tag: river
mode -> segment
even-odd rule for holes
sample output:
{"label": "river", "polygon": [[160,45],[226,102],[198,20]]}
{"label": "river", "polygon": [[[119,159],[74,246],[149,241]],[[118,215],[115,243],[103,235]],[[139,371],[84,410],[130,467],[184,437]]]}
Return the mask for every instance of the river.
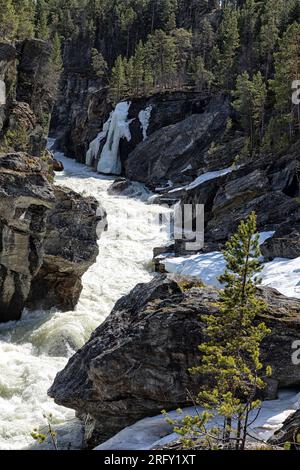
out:
{"label": "river", "polygon": [[[116,301],[131,290],[137,283],[149,281],[153,275],[151,264],[153,246],[163,245],[168,239],[167,229],[158,225],[159,213],[166,210],[156,205],[148,205],[138,200],[108,195],[107,190],[114,179],[96,174],[89,168],[57,153],[56,158],[64,162],[65,171],[56,175],[55,183],[72,189],[84,195],[94,196],[103,205],[108,215],[108,231],[102,234],[99,244],[99,255],[97,261],[84,276],[82,294],[76,310],[67,313],[38,311],[32,312],[25,311],[21,321],[8,323],[0,327],[0,449],[19,449],[26,448],[34,443],[31,434],[33,429],[45,424],[44,414],[52,413],[54,424],[72,423],[74,419],[74,411],[58,406],[47,396],[47,392],[57,372],[63,368],[71,355],[87,341],[92,331],[107,317]],[[78,424],[74,420],[74,434],[78,429]]]}

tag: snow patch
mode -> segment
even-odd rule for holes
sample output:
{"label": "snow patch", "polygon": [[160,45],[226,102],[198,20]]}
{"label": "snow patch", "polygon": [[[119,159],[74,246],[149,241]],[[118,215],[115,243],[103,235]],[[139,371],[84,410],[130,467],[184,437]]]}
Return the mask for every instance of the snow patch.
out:
{"label": "snow patch", "polygon": [[[165,417],[161,415],[153,417],[144,419],[131,426],[124,429],[116,435],[104,443],[95,448],[95,450],[147,450],[179,440],[178,434],[172,432],[172,426],[166,423]],[[252,412],[253,419],[256,417],[250,428],[252,437],[262,440],[268,440],[276,431],[282,427],[284,421],[300,407],[300,394],[295,391],[288,390],[280,392],[278,400],[267,401],[263,402],[261,411],[256,418],[257,411]],[[180,420],[187,415],[196,415],[195,407],[183,409],[183,414],[173,411],[169,413],[170,418]],[[219,423],[217,417],[212,424],[214,425]]]}
{"label": "snow patch", "polygon": [[[168,272],[188,276],[193,276],[197,277],[207,284],[216,287],[221,287],[217,278],[224,272],[226,265],[222,252],[212,252],[210,253],[193,255],[188,257],[180,257],[167,259],[163,262],[167,271]],[[288,297],[300,298],[300,258],[292,259],[277,258],[270,262],[264,264],[263,269],[260,275],[262,279],[262,285],[277,289],[280,293]],[[261,232],[259,242],[261,246],[267,239],[272,237],[274,232]]]}
{"label": "snow patch", "polygon": [[180,190],[184,190],[188,191],[193,189],[199,186],[205,182],[211,180],[218,178],[227,174],[231,173],[235,168],[236,167],[232,166],[231,167],[220,170],[205,173],[196,178],[193,182],[186,186],[169,191],[169,193],[171,193]]}
{"label": "snow patch", "polygon": [[182,170],[181,173],[183,173],[187,171],[192,170],[192,165],[190,164]]}
{"label": "snow patch", "polygon": [[300,258],[292,259],[277,258],[270,262],[265,264],[263,270],[261,274],[262,278],[262,285],[271,287],[276,289],[285,296],[290,297],[300,298]]}
{"label": "snow patch", "polygon": [[154,106],[150,105],[144,110],[140,111],[139,115],[138,115],[140,123],[141,123],[141,127],[143,135],[143,140],[146,140],[147,136],[147,131],[148,129],[151,116],[151,113],[153,109],[153,107]]}

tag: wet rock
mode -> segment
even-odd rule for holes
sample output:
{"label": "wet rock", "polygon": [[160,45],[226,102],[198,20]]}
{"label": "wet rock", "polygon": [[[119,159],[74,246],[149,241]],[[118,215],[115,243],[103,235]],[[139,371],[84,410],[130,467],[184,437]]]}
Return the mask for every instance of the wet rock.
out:
{"label": "wet rock", "polygon": [[117,195],[122,196],[139,199],[145,201],[150,197],[152,193],[141,183],[128,180],[125,178],[117,178],[108,190],[108,194],[113,195]]}
{"label": "wet rock", "polygon": [[56,172],[60,172],[64,171],[64,166],[62,162],[55,159],[53,159],[53,170]]}
{"label": "wet rock", "polygon": [[0,145],[6,152],[15,151],[23,151],[35,156],[42,156],[45,149],[49,121],[52,110],[55,93],[55,85],[50,61],[52,49],[49,43],[38,39],[28,39],[17,44],[16,48],[8,44],[0,43],[0,79],[4,81],[6,90],[6,99],[4,104],[0,105],[0,129],[2,133],[0,137]]}
{"label": "wet rock", "polygon": [[[200,378],[189,375],[188,369],[196,364],[198,360],[197,346],[204,338],[201,316],[217,314],[218,292],[212,288],[203,286],[198,282],[191,282],[171,276],[159,275],[149,283],[136,286],[129,294],[118,301],[109,317],[92,335],[88,343],[73,356],[64,370],[58,374],[49,392],[58,404],[75,409],[86,424],[86,441],[88,445],[100,444],[123,428],[145,417],[159,414],[162,409],[172,409],[191,405],[186,389],[195,394],[199,388]],[[265,340],[262,347],[263,362],[272,366],[273,375],[266,392],[266,397],[274,398],[278,387],[292,386],[300,383],[300,368],[292,364],[291,358],[292,344],[300,335],[300,300],[286,298],[272,289],[260,289],[261,296],[269,303],[268,311],[263,315],[263,319],[272,329],[272,333]]]}

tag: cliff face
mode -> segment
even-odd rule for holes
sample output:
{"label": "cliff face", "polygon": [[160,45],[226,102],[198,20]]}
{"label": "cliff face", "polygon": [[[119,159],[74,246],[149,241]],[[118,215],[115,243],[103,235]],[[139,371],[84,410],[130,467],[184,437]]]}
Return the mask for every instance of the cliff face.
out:
{"label": "cliff face", "polygon": [[99,221],[105,219],[104,211],[99,211],[97,201],[92,198],[84,198],[74,192],[53,187],[53,164],[52,155],[45,148],[47,139],[48,125],[54,101],[54,90],[51,75],[51,48],[46,42],[33,39],[24,41],[16,48],[8,44],[0,44],[0,80],[5,83],[6,95],[0,104],[0,322],[20,319],[24,305],[33,308],[50,308],[55,307],[65,310],[73,309],[78,301],[82,287],[81,278],[84,273],[94,262],[98,253],[96,229]]}
{"label": "cliff face", "polygon": [[112,108],[107,101],[107,91],[103,85],[103,80],[96,76],[92,69],[91,62],[91,49],[92,45],[88,36],[82,34],[77,38],[66,42],[64,46],[63,57],[64,66],[58,95],[51,121],[51,132],[57,139],[57,145],[69,156],[80,162],[85,162],[85,155],[89,144],[94,138],[100,130],[103,124],[107,118]]}
{"label": "cliff face", "polygon": [[0,43],[0,79],[4,81],[6,86],[6,101],[0,105],[0,145],[4,151],[10,149],[27,152],[31,155],[40,156],[45,149],[49,118],[53,107],[54,95],[53,84],[51,80],[51,66],[50,62],[51,48],[49,44],[37,39],[28,39],[16,47],[4,43]]}
{"label": "cliff face", "polygon": [[47,214],[54,204],[54,195],[52,187],[47,178],[47,172],[44,164],[40,159],[20,153],[14,154],[0,155],[0,296],[0,322],[19,319],[29,293],[32,279],[40,269],[43,257],[43,240],[45,235]]}
{"label": "cliff face", "polygon": [[43,263],[37,274],[32,281],[30,293],[26,305],[31,308],[47,308],[55,307],[61,310],[75,310],[82,288],[81,277],[95,261],[99,251],[97,243],[97,227],[105,226],[106,213],[94,198],[85,198],[71,190],[58,187],[54,187],[55,204],[49,213],[47,219],[45,236],[43,245],[44,249]]}

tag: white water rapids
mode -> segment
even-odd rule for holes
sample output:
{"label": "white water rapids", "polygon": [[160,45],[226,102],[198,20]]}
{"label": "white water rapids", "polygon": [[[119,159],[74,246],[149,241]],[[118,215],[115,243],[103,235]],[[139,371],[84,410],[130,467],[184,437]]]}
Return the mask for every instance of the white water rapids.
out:
{"label": "white water rapids", "polygon": [[99,200],[108,213],[108,231],[103,233],[99,243],[100,251],[97,261],[84,276],[83,281],[84,288],[76,311],[64,313],[58,312],[25,312],[21,321],[0,326],[0,449],[20,449],[32,445],[34,442],[30,434],[34,428],[46,424],[42,414],[53,413],[54,424],[67,423],[75,417],[73,411],[57,406],[47,395],[47,390],[52,383],[56,373],[64,367],[69,357],[88,340],[91,333],[109,314],[115,302],[122,296],[130,291],[137,283],[149,281],[153,275],[150,268],[153,247],[163,245],[168,238],[166,229],[157,225],[158,215],[163,209],[159,206],[145,204],[137,200],[107,195],[107,190],[114,179],[96,174],[89,168],[59,154],[55,156],[65,164],[65,172],[56,176],[56,184],[63,185],[85,195],[93,196]]}

